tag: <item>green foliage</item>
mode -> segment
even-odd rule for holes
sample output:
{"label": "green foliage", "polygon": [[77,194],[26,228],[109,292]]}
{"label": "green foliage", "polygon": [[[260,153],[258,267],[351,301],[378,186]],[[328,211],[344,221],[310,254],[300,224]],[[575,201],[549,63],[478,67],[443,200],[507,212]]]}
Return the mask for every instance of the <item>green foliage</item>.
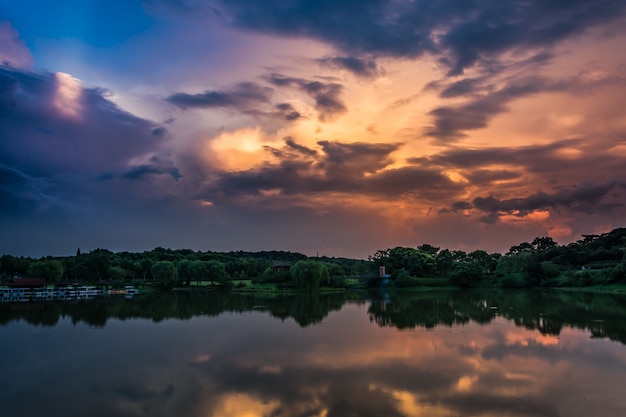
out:
{"label": "green foliage", "polygon": [[128,272],[124,269],[123,268],[118,266],[114,266],[109,269],[109,274],[108,272],[109,279],[113,280],[114,281],[118,281],[126,279],[128,275]]}
{"label": "green foliage", "polygon": [[49,282],[60,282],[63,277],[63,272],[64,272],[62,263],[60,261],[48,259],[35,262],[31,264],[28,269],[28,276],[32,278],[41,278],[45,279]]}
{"label": "green foliage", "polygon": [[482,270],[481,274],[494,273],[501,254],[490,254],[483,250],[477,250],[468,254],[462,251],[452,251],[427,244],[423,244],[415,248],[398,247],[378,251],[373,254],[369,258],[376,268],[385,265],[386,273],[391,274],[396,286],[411,286],[416,285],[404,275],[400,275],[401,271],[405,270],[409,277],[439,277],[446,278],[452,274],[459,275],[460,268],[467,268],[464,263],[476,263]]}
{"label": "green foliage", "polygon": [[290,282],[292,280],[290,271],[282,270],[276,271],[271,267],[267,267],[262,276],[260,282],[265,283],[281,283]]}
{"label": "green foliage", "polygon": [[403,270],[400,270],[395,278],[394,282],[395,286],[400,287],[407,287],[411,285],[412,281],[411,277],[409,273],[406,269],[401,269]]}
{"label": "green foliage", "polygon": [[152,265],[151,271],[155,279],[159,285],[165,288],[172,288],[176,281],[177,275],[177,271],[173,263],[169,261],[159,261]]}
{"label": "green foliage", "polygon": [[213,261],[206,262],[206,266],[207,274],[208,278],[213,281],[216,281],[222,284],[228,281],[225,268],[225,265],[221,262],[215,260],[211,260]]}
{"label": "green foliage", "polygon": [[540,278],[541,278],[540,285],[544,287],[550,287],[555,286],[556,280],[559,276],[561,271],[560,271],[560,266],[550,261],[545,261],[540,263],[541,267]]}
{"label": "green foliage", "polygon": [[440,247],[436,247],[429,244],[423,244],[417,247],[417,249],[421,252],[434,256],[440,251]]}
{"label": "green foliage", "polygon": [[523,288],[527,287],[526,275],[521,273],[510,273],[503,276],[499,277],[498,282],[501,288]]}
{"label": "green foliage", "polygon": [[179,262],[176,266],[179,283],[185,285],[189,285],[192,279],[192,274],[191,267],[192,261],[186,259]]}
{"label": "green foliage", "polygon": [[316,290],[323,284],[327,284],[329,280],[329,273],[325,264],[321,262],[310,260],[302,260],[297,262],[292,266],[290,271],[292,282],[296,287],[312,291]]}
{"label": "green foliage", "polygon": [[[76,256],[49,258],[38,260],[8,255],[0,256],[0,280],[34,275],[81,282],[108,280],[119,282],[162,280],[153,266],[160,262],[170,262],[177,268],[173,284],[170,278],[165,280],[165,286],[188,284],[193,281],[227,284],[231,278],[286,285],[296,284],[291,273],[271,268],[275,260],[287,261],[293,265],[299,261],[319,262],[324,265],[327,273],[333,277],[332,287],[349,287],[346,279],[354,279],[369,286],[379,286],[378,267],[383,265],[396,287],[433,285],[438,282],[452,277],[459,285],[468,286],[493,284],[505,287],[587,286],[626,282],[626,227],[597,235],[583,235],[581,240],[561,246],[548,237],[538,237],[531,241],[512,246],[507,255],[491,254],[479,249],[469,253],[458,250],[441,249],[427,243],[414,248],[400,247],[378,250],[366,260],[320,257],[313,260],[299,253],[279,251],[247,252],[197,252],[189,249],[175,250],[160,247],[141,253],[113,253],[105,249],[97,249],[90,252],[76,251]],[[57,260],[61,265],[61,278],[36,263]]]}
{"label": "green foliage", "polygon": [[325,262],[325,264],[327,268],[330,275],[331,276],[341,276],[346,275],[346,271],[345,270],[341,264],[337,262]]}
{"label": "green foliage", "polygon": [[11,255],[4,255],[0,257],[0,278],[9,279],[18,276],[24,276],[27,274],[29,266],[32,261],[30,258],[26,258],[22,257],[19,258]]}
{"label": "green foliage", "polygon": [[477,287],[484,278],[483,266],[479,262],[474,260],[475,261],[461,262],[456,264],[455,267],[450,276],[452,283],[462,288]]}
{"label": "green foliage", "polygon": [[454,256],[451,251],[447,249],[443,249],[436,254],[435,259],[435,266],[437,271],[439,275],[446,276],[451,272],[454,264]]}
{"label": "green foliage", "polygon": [[92,252],[80,255],[75,257],[69,266],[69,275],[73,280],[88,281],[103,280],[109,278],[109,272],[112,265],[111,261],[113,256],[112,252],[105,249],[97,249]]}

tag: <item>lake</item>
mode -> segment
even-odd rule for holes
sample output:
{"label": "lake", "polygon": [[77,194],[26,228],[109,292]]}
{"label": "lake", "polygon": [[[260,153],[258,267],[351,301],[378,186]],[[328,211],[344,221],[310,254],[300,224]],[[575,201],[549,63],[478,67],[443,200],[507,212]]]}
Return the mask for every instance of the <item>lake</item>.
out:
{"label": "lake", "polygon": [[528,291],[454,291],[393,294],[356,294],[260,297],[223,293],[185,293],[142,294],[132,299],[110,297],[84,301],[0,304],[0,402],[3,416],[215,416],[219,417],[294,416],[626,416],[626,295]]}

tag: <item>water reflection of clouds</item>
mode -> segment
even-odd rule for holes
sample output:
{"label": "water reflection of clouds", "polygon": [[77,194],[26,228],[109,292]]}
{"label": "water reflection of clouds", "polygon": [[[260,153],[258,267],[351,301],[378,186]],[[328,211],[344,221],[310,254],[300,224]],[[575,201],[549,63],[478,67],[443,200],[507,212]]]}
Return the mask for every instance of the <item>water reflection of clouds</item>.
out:
{"label": "water reflection of clouds", "polygon": [[[358,321],[348,330],[336,326],[330,318],[325,324],[329,337],[332,332],[332,352],[326,344],[312,346],[304,350],[290,350],[288,345],[279,348],[283,361],[281,372],[266,372],[271,366],[263,362],[254,367],[250,354],[245,367],[233,360],[223,368],[233,390],[242,389],[268,401],[278,400],[282,406],[271,415],[302,415],[293,408],[294,403],[311,405],[306,410],[308,416],[326,410],[329,415],[341,415],[337,410],[364,408],[358,415],[421,415],[440,416],[469,414],[527,416],[581,415],[571,403],[577,398],[584,398],[598,415],[617,415],[607,412],[624,405],[601,402],[601,393],[616,381],[604,381],[597,375],[591,379],[595,386],[591,387],[580,383],[589,377],[581,364],[603,354],[588,345],[595,342],[581,331],[565,329],[560,337],[542,335],[536,331],[516,327],[502,318],[495,326],[468,325],[463,328],[440,328],[430,331],[397,332],[393,329],[361,327]],[[612,354],[614,364],[624,371],[626,363],[623,346]],[[559,409],[569,409],[571,413],[562,415]],[[625,376],[613,375],[623,384]],[[351,408],[346,408],[345,399],[350,399]],[[222,381],[222,374],[211,374]],[[319,409],[313,404],[327,404]],[[617,394],[608,398],[621,398]],[[376,404],[369,404],[374,397]]]}
{"label": "water reflection of clouds", "polygon": [[[567,327],[557,336],[545,336],[537,331],[517,326],[501,317],[486,325],[471,323],[466,325],[402,331],[369,323],[366,306],[348,305],[339,312],[333,312],[319,325],[302,329],[294,322],[277,320],[262,312],[243,314],[225,313],[218,317],[197,317],[186,321],[167,320],[156,325],[138,325],[136,321],[114,322],[102,329],[86,331],[82,325],[56,327],[41,346],[29,345],[29,332],[18,331],[10,346],[25,345],[17,358],[33,358],[48,352],[55,367],[46,368],[44,364],[20,377],[17,365],[6,366],[19,390],[12,390],[10,402],[25,401],[20,409],[6,415],[82,415],[87,409],[92,416],[166,416],[171,415],[228,417],[285,416],[448,416],[469,415],[492,416],[609,416],[626,415],[622,389],[626,382],[626,349],[619,343],[590,338],[588,333]],[[42,402],[27,402],[27,392],[34,393]],[[62,400],[68,392],[73,393],[74,402],[70,405]],[[71,360],[61,376],[56,365]],[[75,359],[67,354],[68,345],[77,353]]]}

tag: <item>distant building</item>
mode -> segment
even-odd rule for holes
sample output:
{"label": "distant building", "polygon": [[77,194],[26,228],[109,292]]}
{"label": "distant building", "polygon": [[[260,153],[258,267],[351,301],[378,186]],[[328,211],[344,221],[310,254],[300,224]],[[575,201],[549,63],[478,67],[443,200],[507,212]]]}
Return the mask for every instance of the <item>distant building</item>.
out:
{"label": "distant building", "polygon": [[292,266],[290,262],[287,262],[277,261],[273,263],[272,268],[273,272],[289,272],[291,267]]}
{"label": "distant building", "polygon": [[47,281],[45,279],[35,278],[23,278],[19,279],[13,279],[4,284],[9,287],[22,288],[38,288],[47,285]]}

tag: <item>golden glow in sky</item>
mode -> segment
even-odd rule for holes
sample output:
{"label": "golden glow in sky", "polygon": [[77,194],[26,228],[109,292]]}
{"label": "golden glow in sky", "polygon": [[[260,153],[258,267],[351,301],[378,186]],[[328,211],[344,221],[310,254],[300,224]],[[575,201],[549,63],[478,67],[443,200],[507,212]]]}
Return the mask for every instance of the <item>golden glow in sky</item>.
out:
{"label": "golden glow in sky", "polygon": [[[592,230],[623,227],[626,210],[624,54],[626,7],[622,1],[555,3],[536,1],[518,3],[482,2],[461,7],[454,1],[336,3],[272,2],[262,7],[252,2],[213,1],[208,9],[204,3],[157,0],[99,8],[83,2],[71,18],[41,0],[34,0],[40,13],[23,13],[20,5],[7,6],[5,21],[0,21],[3,121],[2,164],[15,175],[9,199],[32,209],[10,212],[19,217],[53,206],[78,225],[67,225],[80,240],[98,209],[116,214],[121,232],[141,237],[145,228],[162,230],[156,239],[198,248],[210,241],[223,250],[278,248],[313,253],[333,248],[327,255],[365,257],[380,248],[427,243],[452,249],[480,249],[503,252],[515,244],[548,235],[565,244]],[[264,230],[284,230],[261,241],[255,238]],[[138,225],[134,217],[153,220],[154,227]],[[201,202],[211,202],[212,210],[196,210]],[[67,213],[68,207],[81,207],[82,213]],[[138,207],[148,207],[153,216],[145,216]],[[54,221],[41,219],[38,231]],[[117,21],[115,31],[103,23]],[[76,142],[90,149],[77,150]],[[180,219],[166,226],[163,220]]]}

